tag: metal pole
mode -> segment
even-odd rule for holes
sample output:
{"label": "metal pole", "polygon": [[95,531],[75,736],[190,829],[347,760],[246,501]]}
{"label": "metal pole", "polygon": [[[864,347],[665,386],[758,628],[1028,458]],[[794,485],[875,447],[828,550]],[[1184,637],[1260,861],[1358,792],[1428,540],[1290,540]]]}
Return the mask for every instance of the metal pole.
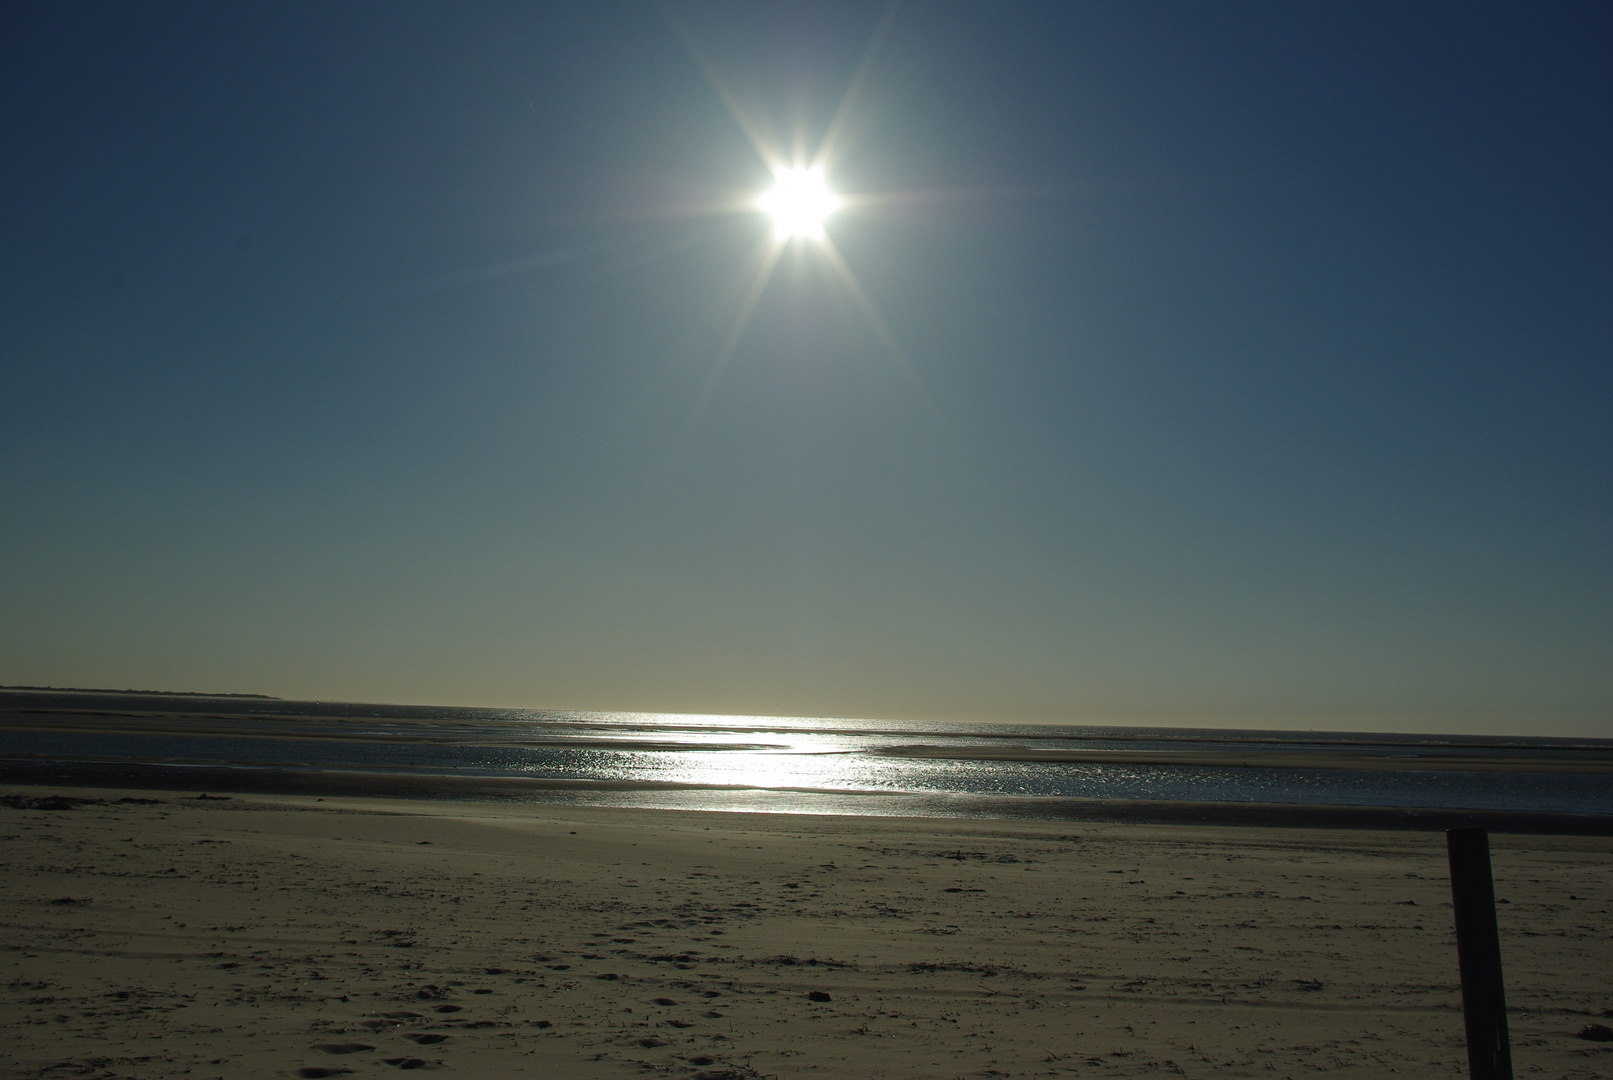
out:
{"label": "metal pole", "polygon": [[1502,970],[1487,831],[1482,829],[1455,829],[1446,831],[1470,1072],[1470,1080],[1513,1080],[1505,1007]]}

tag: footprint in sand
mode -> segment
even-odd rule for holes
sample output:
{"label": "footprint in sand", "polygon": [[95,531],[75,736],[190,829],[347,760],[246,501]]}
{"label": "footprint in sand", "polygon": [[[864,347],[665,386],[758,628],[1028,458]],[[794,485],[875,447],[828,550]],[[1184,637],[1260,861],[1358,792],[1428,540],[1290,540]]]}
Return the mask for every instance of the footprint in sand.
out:
{"label": "footprint in sand", "polygon": [[441,1034],[429,1034],[418,1034],[408,1036],[411,1040],[420,1045],[433,1045],[442,1043],[448,1040],[449,1036]]}
{"label": "footprint in sand", "polygon": [[375,1050],[374,1046],[367,1044],[355,1042],[348,1042],[344,1043],[334,1043],[318,1044],[313,1048],[330,1054],[339,1055]]}
{"label": "footprint in sand", "polygon": [[399,1057],[395,1058],[383,1059],[385,1064],[391,1065],[403,1069],[417,1069],[425,1067],[427,1064],[423,1059],[408,1057]]}
{"label": "footprint in sand", "polygon": [[340,1066],[327,1067],[323,1066],[308,1066],[299,1069],[296,1075],[311,1080],[342,1075],[354,1071],[346,1067]]}

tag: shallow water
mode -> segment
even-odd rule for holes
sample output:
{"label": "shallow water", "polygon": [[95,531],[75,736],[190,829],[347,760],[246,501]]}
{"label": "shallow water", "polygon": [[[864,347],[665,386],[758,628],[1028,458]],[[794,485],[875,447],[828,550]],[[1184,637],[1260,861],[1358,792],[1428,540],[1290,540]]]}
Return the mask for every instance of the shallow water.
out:
{"label": "shallow water", "polygon": [[[627,805],[845,812],[864,803],[954,803],[961,814],[972,799],[990,796],[1303,804],[1613,814],[1613,774],[1348,768],[1282,768],[1218,765],[977,760],[968,755],[985,749],[1240,752],[1275,750],[1436,762],[1443,757],[1613,756],[1613,741],[1099,727],[1060,727],[794,718],[550,712],[147,697],[93,698],[101,731],[48,731],[62,721],[62,695],[6,696],[8,727],[0,730],[0,755],[50,761],[144,761],[180,768],[199,765],[603,781],[624,789],[577,796],[586,801]],[[888,757],[893,748],[919,743],[957,757]],[[31,730],[18,730],[19,718],[46,707]],[[140,733],[109,730],[121,724]]]}

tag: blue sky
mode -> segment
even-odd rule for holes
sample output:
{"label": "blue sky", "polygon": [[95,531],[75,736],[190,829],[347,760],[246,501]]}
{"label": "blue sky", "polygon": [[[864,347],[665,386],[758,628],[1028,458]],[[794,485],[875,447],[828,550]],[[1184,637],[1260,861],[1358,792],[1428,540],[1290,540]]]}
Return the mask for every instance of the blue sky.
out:
{"label": "blue sky", "polygon": [[0,292],[0,682],[263,692],[292,697],[639,710],[1613,735],[1610,207],[1613,15],[1605,5],[909,4],[894,11],[827,170],[849,204],[825,228],[876,313],[877,326],[811,241],[787,246],[726,364],[716,367],[771,235],[752,201],[771,176],[684,42],[706,59],[764,138],[787,157],[813,153],[887,8],[882,5],[58,4],[9,11],[0,32],[0,132],[6,151]]}

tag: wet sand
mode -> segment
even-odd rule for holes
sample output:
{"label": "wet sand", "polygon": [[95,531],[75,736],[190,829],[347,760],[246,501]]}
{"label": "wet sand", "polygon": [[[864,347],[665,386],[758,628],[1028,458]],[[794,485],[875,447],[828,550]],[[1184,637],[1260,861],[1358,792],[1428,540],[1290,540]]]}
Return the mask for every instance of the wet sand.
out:
{"label": "wet sand", "polygon": [[913,818],[943,817],[1114,824],[1215,825],[1327,829],[1436,830],[1476,827],[1497,832],[1613,836],[1613,816],[1534,811],[1470,810],[1336,804],[1297,804],[1026,796],[983,796],[914,792],[869,792],[645,782],[634,780],[585,780],[411,772],[397,769],[345,770],[164,764],[127,760],[61,761],[0,759],[0,784],[60,787],[104,787],[383,799],[517,802],[533,808],[583,805],[681,810],[752,811],[766,813],[873,815]]}
{"label": "wet sand", "polygon": [[[851,1077],[1465,1075],[1459,993],[1442,838],[1436,833],[726,814],[533,805],[246,794],[200,800],[193,792],[0,787],[6,938],[0,1067],[6,1077],[288,1077],[446,1069],[477,1076]],[[1612,1005],[1613,940],[1607,935],[1613,838],[1503,835],[1492,838],[1517,1073],[1590,1078],[1613,1070],[1613,1046],[1573,1037]]]}

